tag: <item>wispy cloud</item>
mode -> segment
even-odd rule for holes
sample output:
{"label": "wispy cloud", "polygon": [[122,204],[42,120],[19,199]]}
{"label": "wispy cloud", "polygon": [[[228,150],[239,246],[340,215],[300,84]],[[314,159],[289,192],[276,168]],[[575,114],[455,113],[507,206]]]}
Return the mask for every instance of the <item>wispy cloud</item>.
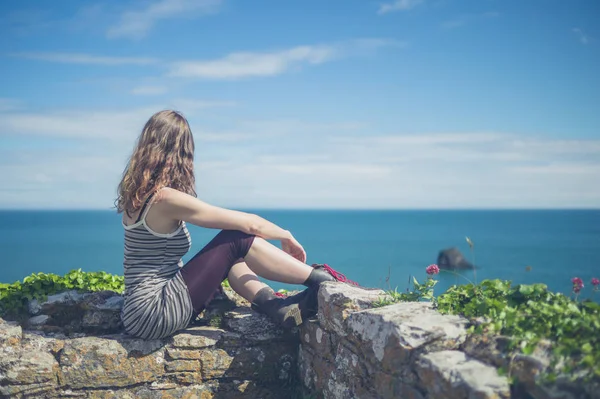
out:
{"label": "wispy cloud", "polygon": [[594,157],[600,158],[600,140],[557,140],[536,138],[524,139],[516,135],[501,133],[445,133],[443,134],[408,134],[366,137],[348,136],[335,137],[330,139],[335,146],[344,149],[345,157],[354,157],[360,161],[364,157],[392,163],[407,164],[422,162],[433,165],[450,164],[467,164],[475,162],[495,163],[520,162],[521,166],[542,165],[558,162],[568,163],[575,162],[600,164]]}
{"label": "wispy cloud", "polygon": [[381,4],[378,11],[378,14],[384,14],[397,11],[404,11],[409,10],[423,3],[425,0],[395,0],[395,1],[388,3]]}
{"label": "wispy cloud", "polygon": [[180,98],[169,101],[169,105],[178,109],[184,109],[190,111],[212,108],[234,107],[238,104],[233,101],[200,100]]}
{"label": "wispy cloud", "polygon": [[464,15],[445,21],[441,24],[442,28],[449,29],[453,29],[461,27],[469,23],[479,20],[489,19],[499,17],[500,13],[496,11],[490,11],[485,13],[475,14],[468,14]]}
{"label": "wispy cloud", "polygon": [[335,48],[328,46],[300,46],[281,51],[268,53],[239,52],[230,54],[223,58],[215,60],[179,62],[172,64],[169,72],[169,76],[202,78],[211,79],[233,79],[252,76],[267,76],[279,74],[291,68],[306,65],[320,64],[333,59],[336,55]]}
{"label": "wispy cloud", "polygon": [[22,103],[18,100],[9,98],[0,98],[0,112],[3,112],[16,110],[20,108]]}
{"label": "wispy cloud", "polygon": [[141,57],[125,57],[103,56],[80,53],[46,52],[20,52],[10,54],[15,57],[36,60],[61,63],[78,64],[103,65],[109,66],[124,65],[147,65],[159,62],[155,58]]}
{"label": "wispy cloud", "polygon": [[[29,136],[85,140],[99,140],[122,143],[131,142],[138,135],[141,128],[152,114],[164,108],[165,104],[124,110],[102,110],[98,111],[84,110],[64,110],[41,112],[4,112],[0,120],[0,136],[13,136],[20,137]],[[236,103],[225,101],[208,101],[180,99],[167,102],[168,107],[180,110],[187,115],[193,115],[195,111],[202,109],[228,107],[232,106]]]}
{"label": "wispy cloud", "polygon": [[147,35],[157,21],[179,17],[187,17],[213,13],[218,10],[223,0],[161,0],[155,1],[141,9],[127,11],[122,14],[118,23],[108,29],[107,34],[108,38],[121,38],[140,39]]}
{"label": "wispy cloud", "polygon": [[21,112],[5,113],[0,120],[0,136],[7,135],[26,136],[24,135],[43,136],[58,138],[87,139],[93,138],[97,139],[126,140],[134,138],[150,115],[158,109],[148,107],[148,108],[123,111],[77,111],[73,110],[40,112]]}
{"label": "wispy cloud", "polygon": [[[600,189],[592,184],[600,167],[600,140],[549,140],[538,138],[524,140],[517,135],[494,133],[453,133],[449,134],[418,134],[366,137],[366,134],[337,138],[329,136],[303,136],[301,145],[296,141],[287,147],[284,143],[295,139],[293,135],[278,145],[279,156],[272,156],[272,145],[264,149],[254,148],[240,156],[232,157],[226,166],[206,171],[201,186],[207,193],[211,185],[234,188],[242,180],[247,186],[246,194],[236,206],[361,208],[368,207],[436,208],[505,207],[597,207],[600,203]],[[214,193],[216,200],[225,203],[232,203],[234,196],[223,193]],[[311,148],[311,152],[299,153],[297,148]]]}
{"label": "wispy cloud", "polygon": [[0,24],[6,31],[2,33],[9,31],[18,35],[27,35],[48,29],[55,28],[59,25],[58,22],[49,11],[38,8],[27,7],[27,8],[3,12],[0,16]]}
{"label": "wispy cloud", "polygon": [[208,79],[236,79],[248,77],[277,75],[287,71],[309,65],[316,65],[331,61],[338,58],[373,50],[385,46],[402,46],[402,43],[385,39],[361,39],[348,42],[331,44],[298,46],[283,50],[268,52],[234,52],[220,59],[176,62],[170,65],[168,76],[177,77],[186,77]]}
{"label": "wispy cloud", "polygon": [[582,29],[578,28],[573,28],[572,31],[573,32],[575,33],[581,43],[584,44],[584,45],[589,43],[589,37]]}
{"label": "wispy cloud", "polygon": [[135,87],[131,90],[131,94],[138,95],[148,96],[165,94],[168,90],[168,88],[164,86],[153,86],[146,85],[142,86],[139,86]]}
{"label": "wispy cloud", "polygon": [[[378,134],[376,129],[354,121],[242,120],[233,116],[215,121],[204,117],[206,110],[225,112],[236,103],[230,101],[181,99],[166,102],[188,115],[197,143],[198,190],[204,200],[228,207],[380,208],[515,207],[599,207],[600,189],[596,182],[600,167],[600,139],[553,139],[494,132],[459,132],[416,134]],[[114,198],[114,191],[132,145],[147,118],[163,106],[118,110],[92,111],[70,110],[37,112],[16,110],[3,112],[0,121],[0,140],[9,137],[0,148],[0,185],[8,189],[0,198],[0,207],[110,207]],[[18,151],[10,147],[16,138],[30,144],[40,140],[56,145],[52,151],[23,144]]]}
{"label": "wispy cloud", "polygon": [[[124,65],[137,65],[142,66],[157,65],[166,69],[166,77],[181,77],[217,80],[232,79],[261,76],[273,76],[305,66],[316,65],[337,59],[352,56],[365,56],[383,47],[405,47],[406,43],[390,39],[372,38],[364,38],[329,44],[313,45],[304,45],[276,51],[266,52],[235,52],[218,59],[204,60],[177,61],[168,63],[155,58],[147,57],[123,57],[107,56],[79,53],[53,52],[22,52],[10,54],[12,56],[26,59],[62,63],[113,66]],[[154,95],[163,94],[169,90],[164,84],[141,84],[131,89],[131,93],[137,95]]]}

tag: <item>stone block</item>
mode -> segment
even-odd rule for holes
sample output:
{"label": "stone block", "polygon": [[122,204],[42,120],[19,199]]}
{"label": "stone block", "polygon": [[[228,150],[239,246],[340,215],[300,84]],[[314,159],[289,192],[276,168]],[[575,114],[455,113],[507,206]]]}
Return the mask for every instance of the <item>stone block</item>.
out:
{"label": "stone block", "polygon": [[201,372],[185,372],[181,373],[176,373],[171,376],[176,382],[182,384],[186,385],[197,384],[202,384],[204,381]]}
{"label": "stone block", "polygon": [[384,372],[393,373],[414,360],[414,355],[418,353],[459,348],[466,338],[466,320],[457,316],[446,316],[434,311],[429,303],[415,302],[409,302],[356,312],[350,315],[346,320],[348,339],[353,341],[367,360],[374,365],[380,364]]}
{"label": "stone block", "polygon": [[165,363],[165,368],[167,372],[173,372],[190,371],[194,372],[200,370],[200,364],[198,360],[172,360],[174,361],[169,361]]}
{"label": "stone block", "polygon": [[393,399],[397,398],[410,399],[424,399],[423,393],[415,386],[407,383],[401,377],[385,373],[380,371],[375,374],[371,382],[374,387],[377,396],[382,399]]}
{"label": "stone block", "polygon": [[180,349],[168,347],[166,349],[167,358],[172,359],[192,359],[199,360],[201,357],[201,349]]}
{"label": "stone block", "polygon": [[49,353],[38,351],[26,351],[21,352],[19,357],[15,361],[0,369],[0,382],[3,384],[57,384],[57,376],[59,369],[56,359]]}
{"label": "stone block", "polygon": [[14,349],[20,347],[23,333],[22,328],[17,322],[11,321],[6,321],[0,318],[0,351],[9,348],[9,347]]}
{"label": "stone block", "polygon": [[26,384],[10,385],[2,383],[0,386],[0,397],[3,398],[19,399],[24,398],[48,398],[63,397],[56,389],[56,384],[52,383]]}
{"label": "stone block", "polygon": [[205,380],[220,378],[224,377],[226,372],[228,371],[233,361],[234,357],[224,350],[222,349],[208,349],[202,351],[200,360],[201,364],[202,375]]}
{"label": "stone block", "polygon": [[158,379],[165,373],[163,351],[159,350],[143,355],[144,350],[150,350],[142,344],[132,345],[133,349],[128,350],[116,339],[93,337],[83,337],[66,341],[63,349],[60,353],[59,361],[65,384],[72,388],[124,387]]}
{"label": "stone block", "polygon": [[35,316],[29,318],[28,323],[29,326],[40,326],[46,324],[46,323],[50,317],[47,315],[42,315],[44,314]]}
{"label": "stone block", "polygon": [[472,357],[483,362],[494,366],[507,368],[512,355],[508,349],[509,340],[507,337],[497,336],[486,334],[469,334],[461,348],[463,352]]}
{"label": "stone block", "polygon": [[327,386],[327,382],[332,374],[334,373],[335,365],[332,357],[321,357],[321,353],[315,351],[311,348],[307,346],[301,345],[298,356],[298,364],[300,381],[306,389],[312,392],[323,392]]}
{"label": "stone block", "polygon": [[496,369],[468,356],[463,352],[449,350],[425,354],[420,357],[416,364],[417,373],[427,394],[427,399],[510,399],[510,390],[508,381],[505,377],[499,376]]}
{"label": "stone block", "polygon": [[308,320],[302,324],[299,334],[302,346],[311,348],[314,352],[318,353],[322,358],[329,357],[332,362],[335,350],[334,344],[332,340],[331,333],[322,328],[318,321],[313,319],[314,320]]}
{"label": "stone block", "polygon": [[225,331],[217,328],[206,326],[202,326],[198,327],[191,327],[176,333],[168,340],[171,346],[178,348],[191,348],[198,349],[212,347],[216,345],[221,338]]}
{"label": "stone block", "polygon": [[148,387],[142,387],[130,389],[114,390],[94,390],[88,391],[87,399],[177,399],[214,399],[213,388],[204,384],[199,384],[187,386],[175,386],[172,384],[162,384],[158,383]]}
{"label": "stone block", "polygon": [[223,320],[224,328],[229,332],[241,334],[242,338],[252,344],[265,343],[271,343],[276,340],[283,340],[285,335],[289,338],[290,334],[285,332],[279,327],[274,324],[267,316],[258,313],[247,307],[241,307],[229,312],[225,313]]}
{"label": "stone block", "polygon": [[319,309],[318,312],[318,318],[321,325],[327,330],[334,332],[340,336],[345,336],[347,332],[345,325],[345,320],[351,313],[362,310],[371,308],[373,303],[380,299],[385,294],[383,290],[377,289],[366,289],[357,287],[342,283],[332,282],[328,282],[320,285],[318,296]]}

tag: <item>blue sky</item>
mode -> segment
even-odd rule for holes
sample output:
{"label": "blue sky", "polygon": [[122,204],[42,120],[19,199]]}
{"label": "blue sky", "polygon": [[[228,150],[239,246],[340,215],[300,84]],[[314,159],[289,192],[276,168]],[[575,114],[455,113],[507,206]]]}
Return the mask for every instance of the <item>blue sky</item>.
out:
{"label": "blue sky", "polygon": [[156,111],[173,107],[187,115],[196,139],[196,172],[199,198],[218,205],[241,208],[600,208],[600,2],[594,0],[501,1],[497,0],[335,0],[321,1],[163,0],[108,2],[66,1],[1,2],[0,9],[0,208],[111,208],[124,164],[145,121]]}

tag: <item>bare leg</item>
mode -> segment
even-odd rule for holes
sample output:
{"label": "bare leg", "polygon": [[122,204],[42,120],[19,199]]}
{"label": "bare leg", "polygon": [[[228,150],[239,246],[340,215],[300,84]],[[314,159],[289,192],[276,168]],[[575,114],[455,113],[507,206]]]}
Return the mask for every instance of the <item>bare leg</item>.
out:
{"label": "bare leg", "polygon": [[296,259],[260,237],[256,237],[244,259],[248,267],[256,274],[269,280],[292,284],[301,284],[305,282],[312,271],[312,267]]}
{"label": "bare leg", "polygon": [[232,289],[251,303],[258,291],[268,286],[260,281],[257,276],[248,266],[245,262],[238,262],[232,266],[228,274],[228,280]]}
{"label": "bare leg", "polygon": [[303,284],[314,272],[313,268],[295,259],[291,256],[263,239],[236,230],[223,230],[197,254],[181,268],[181,275],[187,285],[195,312],[201,312],[219,289],[222,281],[229,276],[231,287],[241,295],[251,301],[254,309],[265,314],[283,326],[297,326],[307,317],[315,313],[312,304],[316,299],[315,290],[305,290],[298,294],[283,298],[277,297],[271,289],[257,278],[257,274],[265,278],[286,283]]}

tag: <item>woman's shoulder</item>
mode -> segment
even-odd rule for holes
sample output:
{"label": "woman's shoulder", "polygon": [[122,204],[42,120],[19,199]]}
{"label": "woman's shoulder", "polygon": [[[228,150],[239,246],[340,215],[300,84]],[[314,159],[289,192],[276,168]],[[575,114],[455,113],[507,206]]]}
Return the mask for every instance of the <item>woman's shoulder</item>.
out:
{"label": "woman's shoulder", "polygon": [[159,189],[156,193],[155,198],[153,202],[158,203],[162,203],[173,204],[182,202],[189,199],[190,195],[184,192],[174,188],[166,186],[168,187],[163,187]]}
{"label": "woman's shoulder", "polygon": [[165,186],[157,190],[156,195],[157,199],[164,198],[169,198],[174,196],[187,195],[186,193],[175,188],[169,186]]}

